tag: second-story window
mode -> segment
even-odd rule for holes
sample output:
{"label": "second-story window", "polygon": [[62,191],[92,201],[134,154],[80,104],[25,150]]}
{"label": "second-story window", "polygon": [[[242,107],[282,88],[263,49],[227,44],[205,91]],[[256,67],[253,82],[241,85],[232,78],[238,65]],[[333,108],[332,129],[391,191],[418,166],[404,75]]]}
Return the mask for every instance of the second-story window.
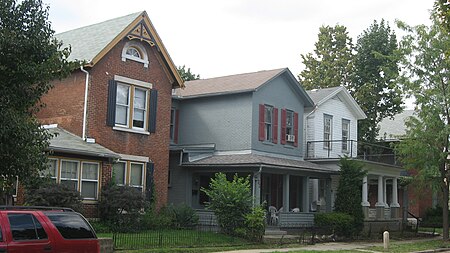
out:
{"label": "second-story window", "polygon": [[342,122],[342,152],[349,152],[349,141],[348,143],[350,132],[350,120],[343,119]]}
{"label": "second-story window", "polygon": [[332,147],[332,116],[330,115],[324,114],[324,126],[323,133],[324,149],[331,149]]}
{"label": "second-story window", "polygon": [[128,131],[129,132],[147,134],[156,132],[156,120],[158,91],[152,88],[154,86],[150,83],[115,75],[114,80],[109,80],[108,89],[107,120],[106,124],[113,127],[114,130]]}
{"label": "second-story window", "polygon": [[273,123],[273,107],[268,105],[265,105],[264,117],[265,131],[265,140],[268,141],[272,141],[273,136],[272,135],[273,129],[272,131]]}
{"label": "second-story window", "polygon": [[286,139],[288,143],[293,144],[295,140],[294,129],[294,112],[290,110],[286,110]]}
{"label": "second-story window", "polygon": [[[122,126],[129,127],[131,124],[131,128],[143,129],[145,128],[147,105],[147,90],[124,84],[120,83],[117,86],[116,109],[116,124]],[[130,110],[131,107],[134,110]],[[130,118],[132,119],[130,123]]]}

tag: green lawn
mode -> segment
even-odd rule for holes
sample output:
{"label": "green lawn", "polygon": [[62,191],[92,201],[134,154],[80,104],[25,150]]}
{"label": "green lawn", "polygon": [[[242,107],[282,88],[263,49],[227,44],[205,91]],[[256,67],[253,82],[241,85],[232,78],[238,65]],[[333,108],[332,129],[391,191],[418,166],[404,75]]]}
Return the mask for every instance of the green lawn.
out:
{"label": "green lawn", "polygon": [[[391,244],[388,252],[410,252],[426,250],[431,249],[446,248],[450,248],[450,242],[445,242],[441,240],[431,240],[433,241],[412,242],[410,243],[406,242],[400,243],[402,242],[396,242]],[[384,251],[383,247],[370,247],[369,250],[380,251]]]}

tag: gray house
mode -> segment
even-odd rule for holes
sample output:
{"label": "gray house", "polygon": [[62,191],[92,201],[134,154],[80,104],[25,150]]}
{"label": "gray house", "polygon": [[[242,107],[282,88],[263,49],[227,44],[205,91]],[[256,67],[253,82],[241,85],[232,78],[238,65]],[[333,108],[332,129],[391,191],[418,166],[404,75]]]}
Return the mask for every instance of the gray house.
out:
{"label": "gray house", "polygon": [[186,89],[174,90],[171,120],[171,131],[169,191],[169,203],[184,203],[196,209],[204,209],[207,196],[199,190],[203,187],[208,187],[211,178],[219,171],[231,176],[236,173],[242,176],[250,176],[252,183],[252,189],[256,204],[264,203],[277,209],[280,223],[291,221],[304,224],[313,223],[313,211],[317,210],[312,201],[311,183],[313,179],[319,179],[324,182],[323,188],[327,205],[324,209],[331,211],[331,176],[337,174],[336,170],[305,161],[302,157],[305,153],[303,142],[304,120],[304,108],[313,108],[313,102],[288,69],[279,69],[185,82]]}

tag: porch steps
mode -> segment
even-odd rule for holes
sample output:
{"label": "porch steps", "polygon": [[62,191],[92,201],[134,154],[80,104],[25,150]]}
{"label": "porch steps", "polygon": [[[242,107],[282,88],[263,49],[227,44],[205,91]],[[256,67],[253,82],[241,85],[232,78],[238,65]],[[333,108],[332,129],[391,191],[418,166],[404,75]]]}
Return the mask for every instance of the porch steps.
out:
{"label": "porch steps", "polygon": [[282,230],[278,227],[266,227],[265,232],[265,236],[280,236],[287,235],[287,231]]}

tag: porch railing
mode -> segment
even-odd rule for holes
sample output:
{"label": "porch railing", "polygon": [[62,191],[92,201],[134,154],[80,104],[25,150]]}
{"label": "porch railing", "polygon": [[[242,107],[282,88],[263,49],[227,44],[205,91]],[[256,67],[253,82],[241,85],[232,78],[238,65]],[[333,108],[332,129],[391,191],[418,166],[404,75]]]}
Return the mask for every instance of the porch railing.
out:
{"label": "porch railing", "polygon": [[328,140],[324,141],[306,141],[306,159],[336,159],[344,156],[364,160],[399,166],[401,165],[396,156],[393,148],[389,146],[389,143],[372,144],[354,140]]}

